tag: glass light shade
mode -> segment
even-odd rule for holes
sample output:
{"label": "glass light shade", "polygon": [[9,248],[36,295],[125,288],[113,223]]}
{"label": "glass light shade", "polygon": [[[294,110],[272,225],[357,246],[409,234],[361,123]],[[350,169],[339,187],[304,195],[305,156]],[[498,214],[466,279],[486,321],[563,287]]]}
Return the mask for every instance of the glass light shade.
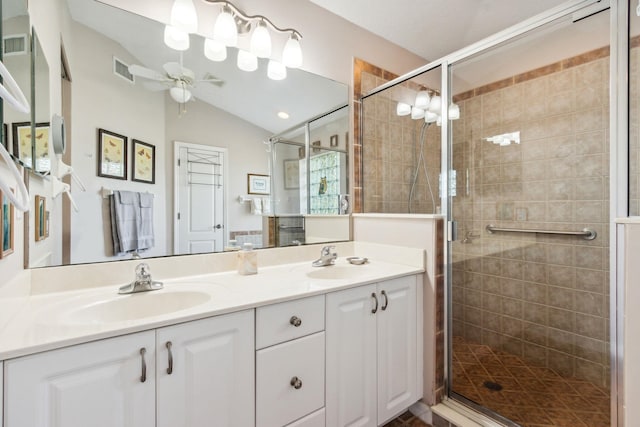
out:
{"label": "glass light shade", "polygon": [[435,113],[433,113],[430,111],[426,111],[425,114],[425,122],[428,123],[432,123],[436,122],[439,116]]}
{"label": "glass light shade", "polygon": [[227,57],[227,49],[224,43],[218,40],[206,38],[204,45],[204,53],[205,57],[212,61],[224,61]]}
{"label": "glass light shade", "polygon": [[258,60],[256,56],[252,53],[241,49],[238,49],[237,64],[238,68],[244,71],[250,72],[255,71],[258,67]]}
{"label": "glass light shade", "polygon": [[398,102],[396,110],[396,114],[399,116],[406,116],[410,114],[411,114],[411,109],[412,109],[411,105],[402,102]]}
{"label": "glass light shade", "polygon": [[177,102],[181,104],[188,102],[192,98],[192,93],[188,90],[183,82],[177,82],[175,87],[170,88],[169,92],[171,97]]}
{"label": "glass light shade", "polygon": [[268,64],[267,75],[270,79],[275,80],[281,80],[285,79],[287,75],[287,71],[285,66],[281,63],[273,60],[270,60]]}
{"label": "glass light shade", "polygon": [[448,111],[449,119],[450,120],[458,120],[460,117],[460,109],[458,105],[454,103],[450,104]]}
{"label": "glass light shade", "polygon": [[190,45],[189,38],[189,34],[174,27],[167,25],[164,32],[164,41],[167,46],[175,50],[181,51],[188,50]]}
{"label": "glass light shade", "polygon": [[264,23],[260,22],[254,29],[250,41],[250,51],[256,56],[260,58],[267,58],[271,56],[272,51],[272,47],[271,38],[268,29]]}
{"label": "glass light shade", "polygon": [[425,110],[416,107],[412,107],[411,112],[411,118],[415,120],[424,118],[425,114]]}
{"label": "glass light shade", "polygon": [[197,32],[198,23],[196,10],[192,0],[175,0],[171,10],[170,21],[170,25],[182,31],[189,33],[193,33]]}
{"label": "glass light shade", "polygon": [[437,116],[436,122],[437,126],[441,126],[442,124],[442,118],[441,116]]}
{"label": "glass light shade", "polygon": [[421,91],[417,93],[415,101],[415,107],[425,110],[427,110],[429,106],[431,99],[430,94],[426,91]]}
{"label": "glass light shade", "polygon": [[218,16],[214,25],[214,40],[222,41],[226,46],[233,47],[237,46],[238,38],[238,30],[233,16],[226,6]]}
{"label": "glass light shade", "polygon": [[291,68],[299,68],[302,64],[302,53],[300,43],[296,37],[292,35],[285,44],[282,56],[282,61],[285,66]]}
{"label": "glass light shade", "polygon": [[441,97],[438,95],[434,95],[431,99],[428,110],[434,113],[439,114],[440,114],[442,105],[441,101]]}

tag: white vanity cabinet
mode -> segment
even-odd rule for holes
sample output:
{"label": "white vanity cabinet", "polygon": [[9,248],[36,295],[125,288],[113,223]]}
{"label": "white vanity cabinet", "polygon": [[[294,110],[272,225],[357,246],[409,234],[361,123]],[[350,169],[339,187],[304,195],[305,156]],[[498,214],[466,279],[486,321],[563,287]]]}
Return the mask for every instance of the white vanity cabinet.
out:
{"label": "white vanity cabinet", "polygon": [[5,427],[110,427],[114,426],[131,427],[155,427],[155,332],[147,331],[22,357],[5,361]]}
{"label": "white vanity cabinet", "polygon": [[258,308],[256,312],[256,339],[258,351],[256,353],[256,427],[281,427],[287,425],[306,427],[324,426],[325,378],[325,337],[324,326],[325,297],[321,295]]}
{"label": "white vanity cabinet", "polygon": [[418,390],[417,306],[417,276],[414,275],[328,294],[326,298],[326,352],[327,356],[326,371],[326,425],[334,427],[349,426],[378,426],[395,416],[419,399]]}
{"label": "white vanity cabinet", "polygon": [[255,417],[254,406],[255,393],[254,332],[254,310],[249,310],[158,329],[156,333],[157,357],[157,427],[235,426],[240,427],[253,426]]}

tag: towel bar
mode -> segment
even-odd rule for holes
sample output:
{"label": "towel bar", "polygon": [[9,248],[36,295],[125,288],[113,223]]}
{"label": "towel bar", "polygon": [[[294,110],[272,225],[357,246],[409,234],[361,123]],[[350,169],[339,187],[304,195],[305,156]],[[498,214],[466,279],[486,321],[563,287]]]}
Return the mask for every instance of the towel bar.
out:
{"label": "towel bar", "polygon": [[490,234],[496,232],[507,232],[530,233],[546,234],[563,235],[567,235],[583,237],[586,240],[594,240],[597,236],[597,231],[587,228],[580,231],[571,231],[549,230],[526,229],[510,228],[505,228],[497,227],[491,224],[488,224],[485,229]]}

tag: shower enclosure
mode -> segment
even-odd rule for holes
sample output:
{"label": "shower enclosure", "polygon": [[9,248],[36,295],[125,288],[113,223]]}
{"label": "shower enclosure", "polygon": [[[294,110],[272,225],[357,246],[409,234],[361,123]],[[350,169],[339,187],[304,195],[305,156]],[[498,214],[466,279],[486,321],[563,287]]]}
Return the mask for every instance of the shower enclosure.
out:
{"label": "shower enclosure", "polygon": [[[609,276],[609,11],[598,3],[584,8],[559,8],[535,25],[505,33],[487,48],[476,46],[401,79],[383,84],[362,99],[363,191],[364,212],[407,213],[437,213],[440,209],[451,223],[447,251],[447,319],[446,384],[449,403],[468,407],[510,426],[606,426],[610,425]],[[428,111],[438,111],[446,120],[425,125]],[[429,197],[429,183],[435,188],[435,206]],[[424,109],[421,97],[428,93],[430,104]],[[443,105],[431,108],[435,98]]]}

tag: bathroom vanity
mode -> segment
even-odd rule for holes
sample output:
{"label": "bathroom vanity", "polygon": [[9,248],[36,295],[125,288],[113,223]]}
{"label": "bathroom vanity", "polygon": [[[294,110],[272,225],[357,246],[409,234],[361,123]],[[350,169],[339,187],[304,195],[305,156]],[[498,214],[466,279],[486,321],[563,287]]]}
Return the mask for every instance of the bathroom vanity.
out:
{"label": "bathroom vanity", "polygon": [[256,276],[240,276],[234,271],[166,280],[164,290],[117,296],[117,285],[31,296],[0,332],[0,359],[4,359],[4,427],[57,426],[221,426],[305,426],[380,425],[407,409],[421,397],[421,350],[423,251],[415,250],[404,264],[374,256],[384,252],[380,247],[367,254],[373,261],[360,267],[345,262],[343,246],[341,255],[334,266],[315,268],[308,262],[262,267]]}

